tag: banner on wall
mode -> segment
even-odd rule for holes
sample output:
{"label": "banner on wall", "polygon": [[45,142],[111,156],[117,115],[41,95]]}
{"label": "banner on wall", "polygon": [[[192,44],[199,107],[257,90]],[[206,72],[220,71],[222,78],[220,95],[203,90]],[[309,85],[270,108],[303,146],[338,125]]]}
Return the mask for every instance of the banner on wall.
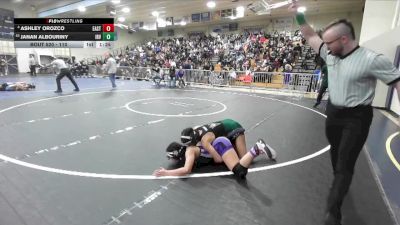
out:
{"label": "banner on wall", "polygon": [[291,17],[287,17],[283,18],[273,19],[273,24],[274,30],[284,31],[288,31],[292,30],[293,24],[293,18]]}
{"label": "banner on wall", "polygon": [[230,23],[229,26],[229,31],[237,31],[238,29],[238,23]]}
{"label": "banner on wall", "polygon": [[203,22],[207,22],[211,20],[211,13],[209,12],[205,12],[201,13],[201,21]]}
{"label": "banner on wall", "polygon": [[130,31],[135,31],[133,32],[139,31],[142,27],[143,29],[144,23],[145,22],[133,22],[129,28]]}
{"label": "banner on wall", "polygon": [[222,33],[231,31],[235,31],[238,30],[238,23],[225,23],[227,24],[222,24],[216,25],[212,27],[212,31],[216,33]]}
{"label": "banner on wall", "polygon": [[165,21],[166,19],[166,26],[170,26],[174,25],[174,18],[172,17],[166,17]]}
{"label": "banner on wall", "polygon": [[192,14],[192,18],[191,16],[192,19],[192,22],[200,22],[200,13],[195,13],[197,14]]}
{"label": "banner on wall", "polygon": [[135,29],[139,29],[140,27],[140,26],[139,22],[135,22],[131,23],[131,28]]}
{"label": "banner on wall", "polygon": [[263,27],[259,26],[252,26],[250,27],[244,27],[243,30],[245,33],[255,34],[258,34],[262,32],[263,31]]}
{"label": "banner on wall", "polygon": [[13,39],[14,35],[14,11],[9,10],[0,8],[0,39]]}
{"label": "banner on wall", "polygon": [[188,36],[189,38],[196,37],[201,37],[205,36],[205,35],[204,31],[190,31],[189,33],[188,31]]}
{"label": "banner on wall", "polygon": [[221,10],[221,18],[231,18],[233,15],[234,17],[233,10],[234,9],[223,9],[225,10]]}
{"label": "banner on wall", "polygon": [[158,37],[167,37],[174,36],[174,30],[172,29],[168,29],[166,30],[159,30],[157,31],[158,35]]}
{"label": "banner on wall", "polygon": [[217,33],[223,33],[229,31],[229,24],[218,24],[220,25],[216,25],[212,27],[212,32]]}
{"label": "banner on wall", "polygon": [[221,11],[217,10],[219,11],[214,11],[212,14],[212,20],[216,21],[221,20]]}
{"label": "banner on wall", "polygon": [[157,30],[157,23],[155,22],[145,22],[147,23],[143,23],[142,29],[147,30]]}

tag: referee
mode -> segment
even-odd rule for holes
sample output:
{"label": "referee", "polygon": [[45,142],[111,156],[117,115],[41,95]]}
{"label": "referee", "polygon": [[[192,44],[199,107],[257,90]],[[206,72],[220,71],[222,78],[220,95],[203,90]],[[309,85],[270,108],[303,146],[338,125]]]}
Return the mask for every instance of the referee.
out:
{"label": "referee", "polygon": [[74,91],[78,92],[79,90],[79,88],[72,75],[71,74],[70,70],[67,66],[65,62],[60,58],[56,58],[56,59],[52,61],[50,65],[57,68],[57,71],[59,71],[59,73],[57,76],[56,80],[57,86],[57,91],[56,89],[55,93],[62,93],[61,82],[60,82],[63,77],[66,76],[68,77],[71,82],[74,86],[75,87]]}
{"label": "referee", "polygon": [[29,61],[30,75],[33,76],[37,76],[36,71],[36,64],[37,64],[36,62],[33,54],[30,54],[29,60],[28,63]]}
{"label": "referee", "polygon": [[347,193],[351,183],[356,161],[367,138],[373,115],[371,104],[375,93],[377,78],[389,85],[394,85],[400,98],[400,73],[387,58],[382,55],[360,46],[356,40],[353,26],[348,20],[338,20],[333,22],[326,27],[321,38],[317,34],[306,22],[303,13],[298,13],[296,1],[289,8],[290,12],[296,13],[296,20],[306,41],[326,62],[329,73],[328,87],[330,91],[330,95],[326,111],[327,116],[325,132],[331,146],[330,153],[334,175],[334,179],[329,194],[327,204],[327,213],[325,219],[325,225],[341,225],[341,206],[344,198]]}

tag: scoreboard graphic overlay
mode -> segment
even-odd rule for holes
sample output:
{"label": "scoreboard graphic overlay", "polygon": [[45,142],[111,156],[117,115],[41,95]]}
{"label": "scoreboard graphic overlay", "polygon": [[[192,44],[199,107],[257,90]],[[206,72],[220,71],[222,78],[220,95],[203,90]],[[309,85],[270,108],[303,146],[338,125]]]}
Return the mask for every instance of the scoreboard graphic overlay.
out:
{"label": "scoreboard graphic overlay", "polygon": [[115,36],[114,29],[114,18],[14,18],[14,44],[16,48],[113,48]]}

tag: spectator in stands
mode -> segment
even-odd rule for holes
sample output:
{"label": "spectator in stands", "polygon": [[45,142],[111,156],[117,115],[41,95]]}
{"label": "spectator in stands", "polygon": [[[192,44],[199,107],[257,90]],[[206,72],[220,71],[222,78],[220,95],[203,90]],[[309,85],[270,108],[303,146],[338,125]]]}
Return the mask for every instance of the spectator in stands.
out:
{"label": "spectator in stands", "polygon": [[203,68],[205,70],[214,71],[214,66],[209,62],[207,62]]}
{"label": "spectator in stands", "polygon": [[169,70],[169,77],[170,75],[169,86],[170,88],[174,88],[176,85],[176,72],[175,65],[174,65],[170,67]]}
{"label": "spectator in stands", "polygon": [[105,70],[109,76],[110,82],[111,80],[112,88],[116,88],[116,84],[115,82],[117,69],[117,65],[116,61],[111,53],[107,53],[106,56],[107,62],[106,60]]}
{"label": "spectator in stands", "polygon": [[311,51],[311,49],[309,49],[306,54],[305,57],[306,60],[308,60],[312,58]]}
{"label": "spectator in stands", "polygon": [[219,62],[215,65],[214,70],[214,72],[219,73],[223,70],[222,69],[221,62]]}
{"label": "spectator in stands", "polygon": [[183,79],[184,73],[184,71],[181,65],[179,69],[177,72],[178,81],[178,85],[179,87],[183,87],[185,86],[184,77]]}
{"label": "spectator in stands", "polygon": [[153,77],[153,81],[158,87],[160,84],[161,80],[163,80],[163,78],[161,76],[161,70],[158,64],[156,64],[156,66],[152,68],[153,73],[154,73]]}
{"label": "spectator in stands", "polygon": [[82,60],[81,63],[81,75],[85,75],[85,76],[89,74],[89,67],[86,62],[87,61]]}
{"label": "spectator in stands", "polygon": [[302,54],[302,49],[299,43],[298,42],[294,48],[294,52],[295,56],[301,56]]}
{"label": "spectator in stands", "polygon": [[5,55],[3,59],[3,57],[0,57],[0,72],[1,76],[6,75],[7,75],[7,64],[5,59]]}
{"label": "spectator in stands", "polygon": [[286,63],[284,67],[284,72],[289,73],[293,72],[292,71],[292,67],[290,63]]}
{"label": "spectator in stands", "polygon": [[126,57],[124,57],[122,58],[121,59],[119,63],[119,66],[129,66],[129,63]]}
{"label": "spectator in stands", "polygon": [[301,68],[304,70],[308,70],[308,68],[307,61],[305,60],[303,60],[301,64]]}
{"label": "spectator in stands", "polygon": [[189,59],[184,63],[183,68],[184,69],[186,70],[193,69],[191,62],[191,60]]}

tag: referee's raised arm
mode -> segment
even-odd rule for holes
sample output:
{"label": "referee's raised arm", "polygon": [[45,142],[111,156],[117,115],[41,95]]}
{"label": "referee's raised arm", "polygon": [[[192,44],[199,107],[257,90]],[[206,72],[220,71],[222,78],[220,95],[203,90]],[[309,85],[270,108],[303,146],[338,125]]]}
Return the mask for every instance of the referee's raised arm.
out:
{"label": "referee's raised arm", "polygon": [[320,48],[323,42],[322,40],[310,25],[306,22],[304,13],[300,12],[297,11],[298,7],[299,7],[296,1],[295,1],[289,6],[288,10],[295,15],[296,20],[300,27],[301,32],[304,37],[309,45],[310,45],[315,52],[319,53]]}

